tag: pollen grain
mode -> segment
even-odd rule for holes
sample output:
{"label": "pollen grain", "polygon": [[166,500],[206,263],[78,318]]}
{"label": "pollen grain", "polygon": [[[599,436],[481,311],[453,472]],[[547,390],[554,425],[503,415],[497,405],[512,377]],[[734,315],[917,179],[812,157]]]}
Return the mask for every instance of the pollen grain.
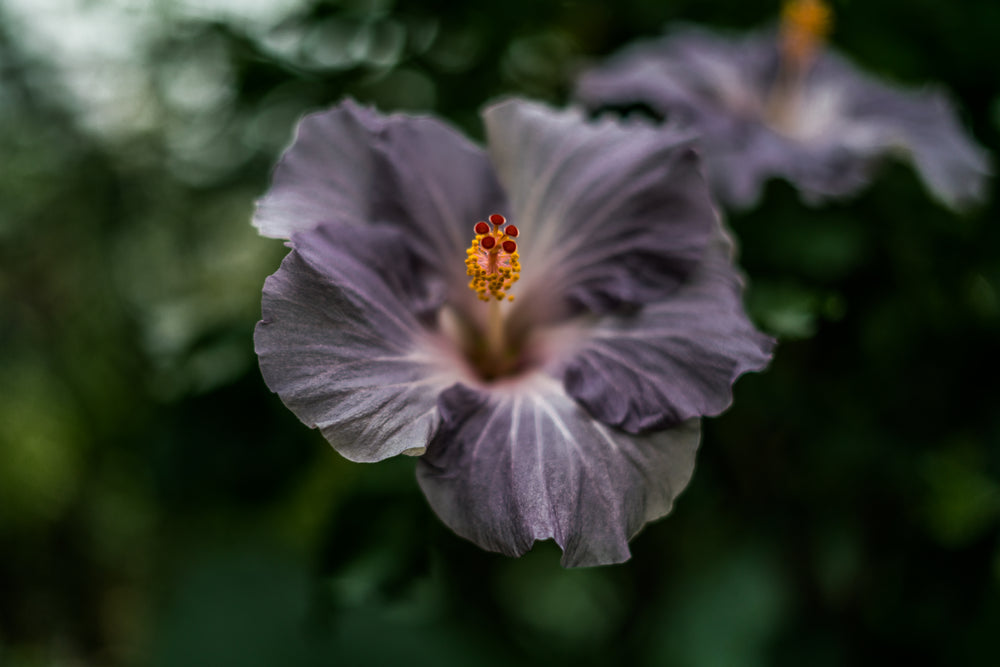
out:
{"label": "pollen grain", "polygon": [[470,280],[468,287],[476,292],[478,299],[488,302],[492,299],[499,301],[505,299],[511,301],[515,298],[507,293],[520,276],[520,264],[517,243],[512,239],[520,234],[514,225],[507,226],[511,234],[505,232],[506,219],[497,213],[488,217],[491,225],[481,221],[475,224],[473,229],[475,236],[466,252],[467,256],[465,262]]}

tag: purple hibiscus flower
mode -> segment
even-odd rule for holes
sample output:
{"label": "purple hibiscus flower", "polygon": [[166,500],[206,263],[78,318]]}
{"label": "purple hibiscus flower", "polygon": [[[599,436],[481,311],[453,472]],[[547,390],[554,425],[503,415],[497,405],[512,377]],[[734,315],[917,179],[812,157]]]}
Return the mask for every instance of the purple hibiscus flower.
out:
{"label": "purple hibiscus flower", "polygon": [[963,132],[949,99],[940,89],[908,90],[890,86],[861,72],[843,57],[822,46],[830,24],[829,10],[818,0],[794,0],[786,6],[780,30],[767,29],[741,36],[725,36],[692,27],[679,27],[660,39],[635,45],[579,76],[575,97],[590,109],[644,105],[658,114],[693,127],[701,133],[707,169],[714,193],[724,204],[739,209],[755,206],[768,179],[779,176],[794,184],[808,203],[855,194],[870,181],[875,167],[888,154],[909,158],[933,196],[956,210],[983,200],[990,168],[987,154]]}
{"label": "purple hibiscus flower", "polygon": [[418,455],[417,479],[434,510],[457,533],[490,550],[520,556],[537,540],[554,539],[563,550],[566,567],[621,562],[629,557],[627,542],[646,522],[665,515],[692,474],[701,416],[718,414],[729,405],[736,376],[766,366],[773,342],[750,325],[741,306],[742,284],[686,134],[607,121],[588,123],[581,114],[511,99],[484,111],[488,150],[473,144],[448,125],[428,117],[384,116],[349,101],[301,120],[295,139],[274,171],[272,187],[260,201],[253,222],[265,236],[288,239],[289,255],[265,284],[255,344],[265,382],[305,424],[320,429],[336,450],[352,461],[376,461],[400,454]]}

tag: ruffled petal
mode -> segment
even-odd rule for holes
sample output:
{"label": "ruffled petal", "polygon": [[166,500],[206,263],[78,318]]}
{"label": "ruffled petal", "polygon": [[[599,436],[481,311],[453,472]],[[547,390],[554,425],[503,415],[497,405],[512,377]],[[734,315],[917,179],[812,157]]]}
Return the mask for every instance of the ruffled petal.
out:
{"label": "ruffled petal", "polygon": [[566,391],[600,421],[633,433],[662,428],[699,416],[718,415],[731,404],[733,382],[743,373],[766,367],[775,341],[755,330],[741,304],[742,282],[732,263],[732,243],[720,235],[688,282],[668,300],[647,306],[634,314],[608,316],[600,319],[563,366],[563,379]]}
{"label": "ruffled petal", "polygon": [[407,231],[415,240],[415,247],[428,260],[465,276],[465,251],[473,235],[474,224],[494,213],[510,215],[506,199],[486,150],[474,144],[452,127],[429,117],[395,116],[386,117],[383,129],[377,141],[380,187],[394,196],[379,198],[390,206],[382,211],[384,217]]}
{"label": "ruffled petal", "polygon": [[348,100],[330,110],[309,115],[301,120],[294,140],[275,169],[271,189],[258,203],[254,223],[266,237],[288,238],[329,221],[354,225],[385,224],[404,229],[412,236],[412,248],[428,262],[464,274],[463,261],[474,223],[490,214],[507,210],[505,197],[485,151],[449,125],[429,117],[396,114],[385,116]]}
{"label": "ruffled petal", "polygon": [[608,120],[589,124],[578,110],[555,111],[541,105],[512,100],[493,106],[484,113],[490,150],[499,178],[510,196],[512,221],[520,228],[522,276],[517,299],[532,302],[534,314],[553,313],[563,304],[600,312],[625,304],[642,304],[662,297],[674,289],[698,263],[713,226],[714,214],[690,135],[669,129],[658,129],[642,124],[624,124]]}
{"label": "ruffled petal", "polygon": [[755,34],[739,38],[720,35],[694,26],[678,25],[662,38],[634,43],[600,64],[581,73],[574,90],[574,98],[590,109],[617,108],[645,105],[662,118],[702,128],[706,122],[712,125],[728,125],[739,119],[734,114],[753,117],[762,111],[761,91],[773,75],[777,56],[770,37],[767,43]]}
{"label": "ruffled petal", "polygon": [[811,158],[811,154],[768,128],[760,120],[764,113],[766,91],[775,71],[777,60],[773,34],[732,37],[684,25],[673,28],[665,37],[635,44],[583,73],[577,81],[574,97],[594,111],[627,109],[643,105],[660,117],[697,130],[704,153],[706,171],[713,195],[726,206],[743,210],[756,204],[768,180],[799,164],[797,157]]}
{"label": "ruffled petal", "polygon": [[982,202],[987,194],[987,181],[992,172],[989,154],[971,138],[961,125],[954,105],[945,92],[934,88],[911,90],[888,85],[864,74],[843,58],[830,53],[814,77],[831,85],[839,84],[848,96],[844,112],[851,124],[845,126],[845,143],[860,153],[887,153],[896,151],[909,158],[930,192],[944,204],[954,209],[961,209]]}
{"label": "ruffled petal", "polygon": [[993,174],[989,153],[971,139],[969,134],[960,126],[954,106],[942,92],[928,92],[908,98],[909,114],[901,111],[898,117],[901,121],[897,127],[904,133],[905,138],[901,143],[908,148],[917,171],[932,194],[949,207],[959,210],[984,202],[988,194],[988,180]]}
{"label": "ruffled petal", "polygon": [[305,424],[318,429],[343,456],[355,461],[376,461],[402,453],[421,454],[438,429],[437,395],[456,380],[444,360],[447,356],[417,317],[433,299],[433,282],[413,278],[421,267],[409,251],[404,233],[391,229],[328,224],[292,237],[296,248],[288,255],[277,272],[266,280],[263,293],[263,317],[255,332],[255,346],[266,383]]}
{"label": "ruffled petal", "polygon": [[293,141],[275,168],[272,177],[272,184],[265,196],[258,201],[253,222],[262,235],[274,238],[289,238],[297,232],[313,229],[321,222],[333,220],[344,223],[365,224],[373,219],[375,188],[378,182],[371,138],[381,130],[385,120],[372,110],[348,100],[332,109],[308,115],[300,121]]}
{"label": "ruffled petal", "polygon": [[761,124],[745,127],[740,141],[727,141],[725,134],[717,134],[712,142],[713,158],[709,165],[709,176],[713,191],[720,200],[736,210],[746,210],[757,205],[768,181],[775,178],[781,178],[796,186],[803,200],[810,204],[819,204],[827,200],[842,198],[858,192],[871,181],[872,173],[877,165],[876,156],[856,151],[841,143],[833,142],[809,144],[784,136]]}
{"label": "ruffled petal", "polygon": [[[961,209],[982,201],[986,195],[988,178],[991,172],[988,153],[976,144],[960,126],[954,107],[944,93],[936,89],[912,90],[893,86],[866,74],[841,55],[831,51],[824,53],[809,73],[791,137],[760,124],[755,144],[737,149],[719,144],[713,171],[733,185],[743,178],[744,169],[762,176],[783,177],[795,185],[810,204],[853,195],[869,184],[883,159],[894,155],[911,162],[932,195],[952,209]],[[772,151],[762,150],[759,145],[771,143]]]}
{"label": "ruffled petal", "polygon": [[553,539],[564,551],[562,562],[565,567],[589,566],[621,562],[629,558],[628,542],[647,522],[666,515],[692,475],[700,431],[699,422],[695,419],[672,429],[641,436],[628,435],[593,420],[550,377],[539,375],[508,394],[478,392],[458,384],[441,394],[442,427],[418,465],[418,480],[433,509],[456,533],[487,549],[513,556],[524,554],[536,540]]}

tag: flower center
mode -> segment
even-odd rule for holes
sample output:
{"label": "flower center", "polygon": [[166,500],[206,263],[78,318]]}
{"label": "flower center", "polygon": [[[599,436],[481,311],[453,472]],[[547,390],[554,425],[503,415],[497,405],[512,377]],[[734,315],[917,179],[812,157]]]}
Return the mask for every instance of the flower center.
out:
{"label": "flower center", "polygon": [[489,380],[516,374],[524,365],[522,345],[517,340],[511,340],[505,325],[502,309],[503,302],[515,299],[508,292],[520,276],[520,265],[516,239],[520,231],[500,214],[491,214],[486,221],[477,222],[473,227],[474,237],[466,253],[465,265],[470,279],[468,285],[476,294],[478,299],[488,303],[488,312],[480,330],[470,337],[466,356],[482,379]]}
{"label": "flower center", "polygon": [[520,266],[515,238],[520,234],[516,226],[507,224],[505,218],[498,214],[489,215],[489,223],[482,221],[475,223],[473,230],[475,235],[468,250],[465,262],[470,279],[469,286],[482,301],[503,300],[505,296],[509,302],[515,298],[506,293],[519,278]]}

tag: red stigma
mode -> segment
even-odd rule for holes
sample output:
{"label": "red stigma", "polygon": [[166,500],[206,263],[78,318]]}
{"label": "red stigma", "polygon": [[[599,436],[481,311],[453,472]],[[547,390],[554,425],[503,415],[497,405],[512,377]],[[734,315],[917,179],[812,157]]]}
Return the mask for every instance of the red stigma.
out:
{"label": "red stigma", "polygon": [[488,301],[513,300],[514,296],[507,294],[511,287],[519,278],[521,268],[517,242],[510,239],[519,235],[518,229],[513,225],[506,225],[506,220],[501,214],[492,214],[486,219],[490,222],[480,221],[473,225],[475,235],[466,251],[465,265],[466,274],[469,278],[468,287],[475,292],[479,300]]}

